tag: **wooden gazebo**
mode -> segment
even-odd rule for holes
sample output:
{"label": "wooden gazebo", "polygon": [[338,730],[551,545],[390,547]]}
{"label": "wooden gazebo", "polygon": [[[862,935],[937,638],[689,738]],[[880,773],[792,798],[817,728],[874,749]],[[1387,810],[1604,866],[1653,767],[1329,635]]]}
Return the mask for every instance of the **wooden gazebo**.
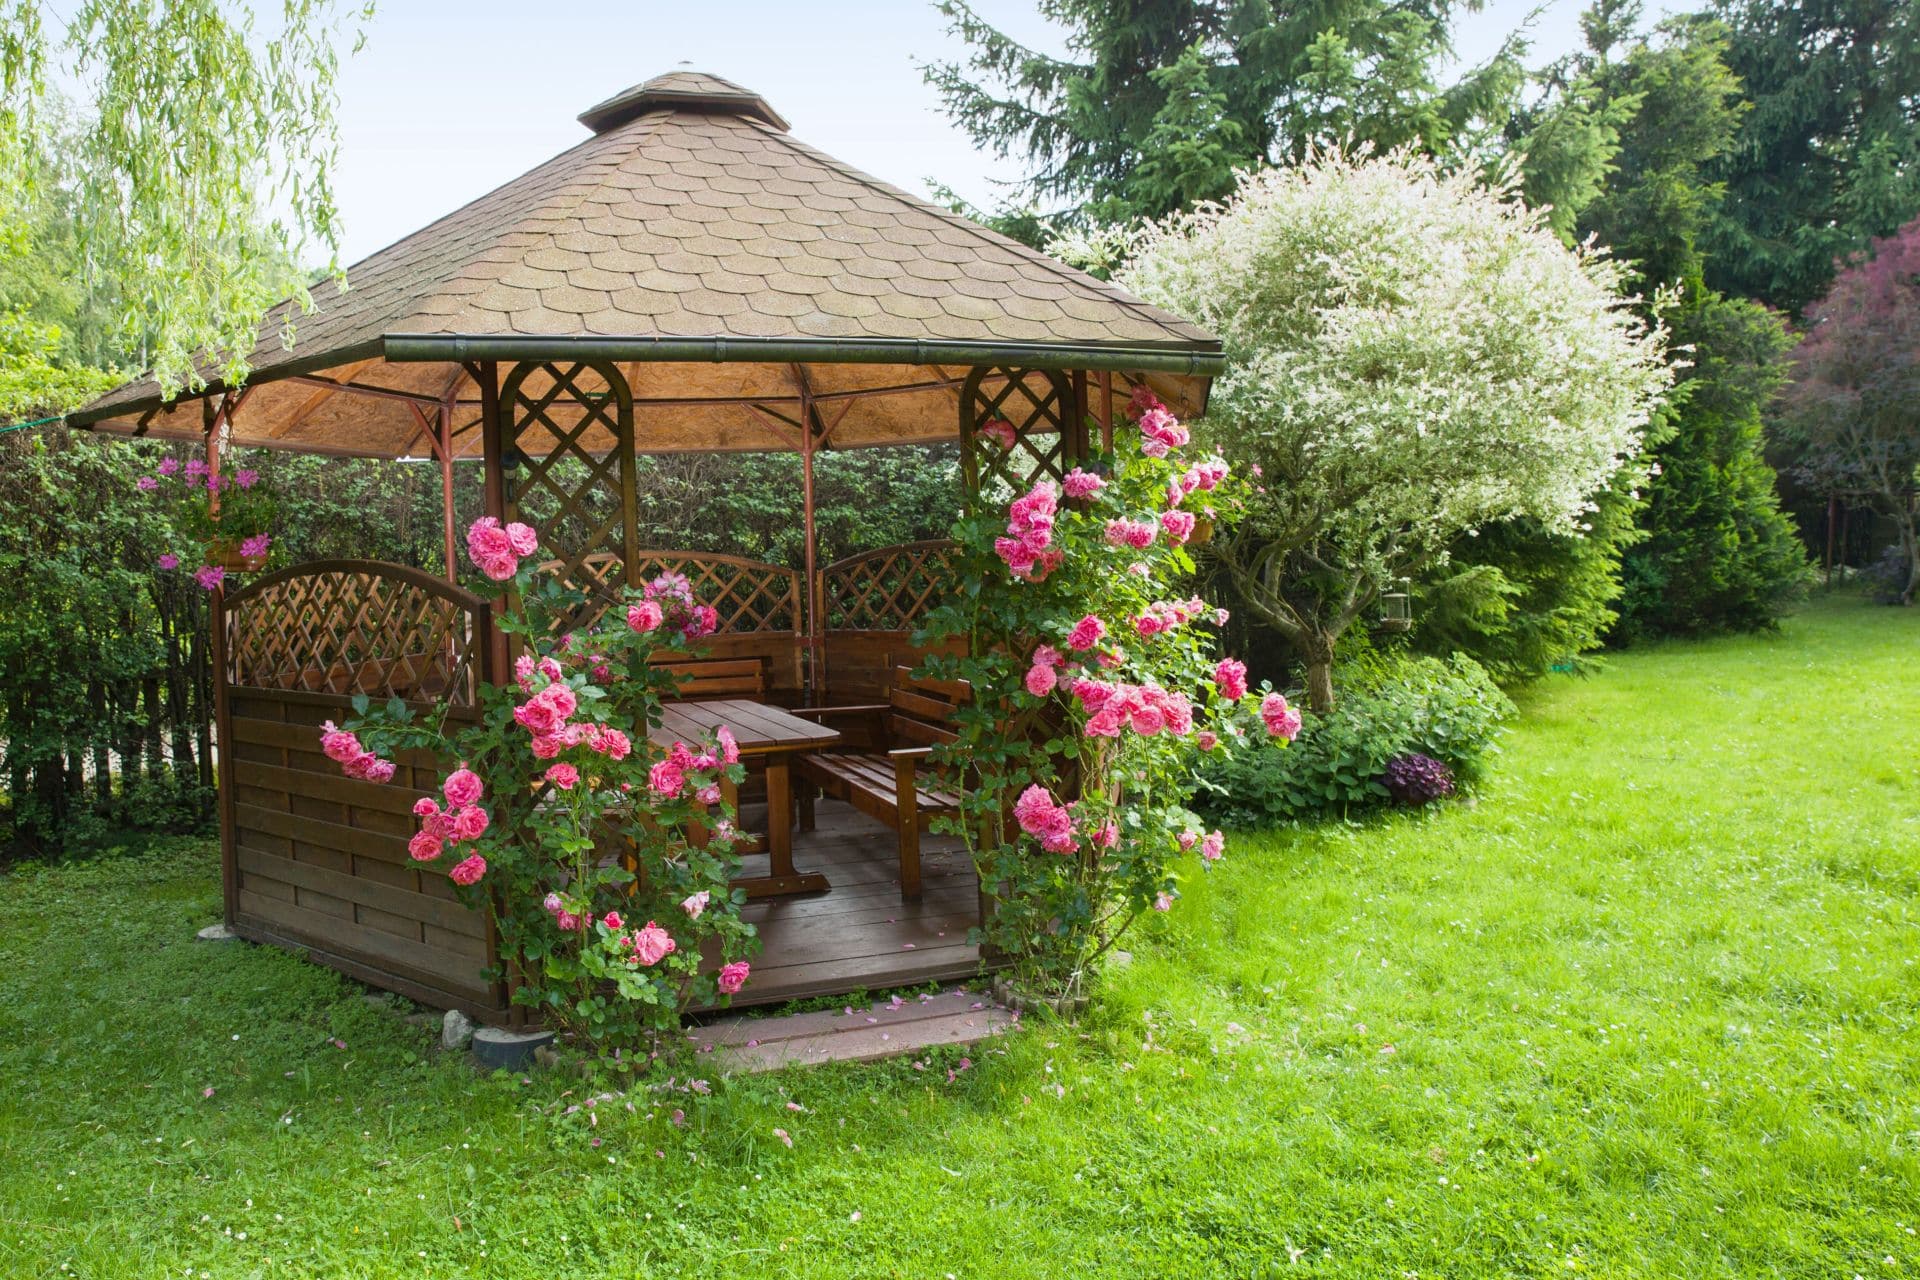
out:
{"label": "wooden gazebo", "polygon": [[[443,480],[447,565],[459,563],[452,503],[456,463],[481,464],[487,513],[536,524],[558,571],[577,581],[641,581],[667,566],[687,572],[723,616],[715,656],[762,663],[766,698],[779,705],[885,698],[891,672],[916,660],[909,636],[943,582],[942,544],[880,548],[825,567],[813,562],[813,458],[821,450],[957,441],[969,485],[1060,474],[1088,455],[1137,385],[1146,384],[1178,413],[1197,416],[1222,359],[1217,341],[1179,318],[804,146],[763,98],[716,76],[677,71],[629,89],[580,115],[592,136],[567,152],[349,269],[350,288],[299,319],[293,347],[280,343],[284,311],[268,316],[247,383],[168,401],[151,380],[125,384],[68,419],[76,427],[153,439],[370,457],[432,456]],[[480,978],[493,953],[486,921],[458,904],[443,874],[406,858],[412,800],[434,784],[436,761],[407,761],[388,787],[341,778],[319,754],[314,725],[341,715],[353,693],[473,702],[476,683],[505,677],[505,646],[483,603],[452,581],[374,561],[335,561],[284,569],[229,592],[216,616],[221,817],[227,921],[241,935],[297,948],[375,984],[496,1021],[510,1017],[504,987]],[[830,892],[754,902],[765,948],[746,996],[762,1001],[958,975],[979,965],[964,936],[979,912],[972,869],[954,856],[916,904],[890,894],[887,834],[850,814],[822,815],[808,856],[829,870]],[[766,450],[800,454],[807,553],[800,571],[711,552],[639,546],[637,453]],[[1016,428],[1016,449],[975,453],[973,428],[999,418]]]}

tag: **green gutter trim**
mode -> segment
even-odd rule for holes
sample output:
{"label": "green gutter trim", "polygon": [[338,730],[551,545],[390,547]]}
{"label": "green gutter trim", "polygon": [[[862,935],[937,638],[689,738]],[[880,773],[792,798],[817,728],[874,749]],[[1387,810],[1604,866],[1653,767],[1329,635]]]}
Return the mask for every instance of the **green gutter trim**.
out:
{"label": "green gutter trim", "polygon": [[[379,339],[375,339],[338,348],[332,348],[277,364],[230,388],[222,379],[210,379],[200,391],[185,392],[168,400],[155,392],[134,398],[107,403],[98,400],[66,416],[70,427],[86,429],[103,420],[137,415],[151,409],[193,402],[247,385],[261,385],[283,378],[323,371],[341,365],[382,355]],[[141,379],[108,393],[113,396],[146,379]]]}
{"label": "green gutter trim", "polygon": [[[597,359],[619,361],[918,364],[1155,372],[1211,377],[1225,370],[1226,358],[1216,344],[1146,343],[1131,344],[986,342],[962,340],[723,337],[663,337],[417,334],[397,333],[343,347],[323,350],[260,370],[249,380],[254,386],[375,357],[398,363],[538,359]],[[216,378],[198,392],[165,400],[156,393],[108,402],[99,400],[66,416],[70,427],[86,430],[101,421],[135,416],[154,408],[218,395],[230,388]]]}
{"label": "green gutter trim", "polygon": [[1014,365],[1033,368],[1164,372],[1207,377],[1224,371],[1227,357],[1217,347],[1166,343],[1123,345],[870,338],[832,339],[741,337],[661,337],[413,334],[387,334],[383,340],[386,359],[396,362],[445,362],[534,359],[597,359],[625,362],[864,363],[934,365]]}

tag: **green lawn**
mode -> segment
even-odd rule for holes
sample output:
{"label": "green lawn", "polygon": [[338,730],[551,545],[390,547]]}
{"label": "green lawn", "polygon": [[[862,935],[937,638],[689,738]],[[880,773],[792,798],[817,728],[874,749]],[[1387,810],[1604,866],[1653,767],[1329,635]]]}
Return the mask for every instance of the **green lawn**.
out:
{"label": "green lawn", "polygon": [[1477,802],[1355,829],[1244,839],[1147,935],[1079,1028],[1037,1026],[948,1081],[949,1063],[816,1070],[603,1103],[570,1115],[566,1078],[484,1079],[332,975],[270,950],[189,941],[218,910],[213,854],[199,845],[0,879],[0,1276],[1061,1276],[1905,1276],[1920,1273],[1920,759],[1920,615],[1834,601],[1788,622],[1778,636],[1638,650],[1591,679],[1557,678],[1534,692]]}

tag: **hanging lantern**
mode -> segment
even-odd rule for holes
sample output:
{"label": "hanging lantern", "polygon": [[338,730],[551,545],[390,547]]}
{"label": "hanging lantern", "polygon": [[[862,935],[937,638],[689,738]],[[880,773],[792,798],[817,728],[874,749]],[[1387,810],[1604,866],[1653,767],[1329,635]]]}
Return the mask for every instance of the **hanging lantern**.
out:
{"label": "hanging lantern", "polygon": [[1395,589],[1381,593],[1380,599],[1381,612],[1378,621],[1379,628],[1384,631],[1404,632],[1410,629],[1412,624],[1410,580],[1401,578],[1395,584]]}

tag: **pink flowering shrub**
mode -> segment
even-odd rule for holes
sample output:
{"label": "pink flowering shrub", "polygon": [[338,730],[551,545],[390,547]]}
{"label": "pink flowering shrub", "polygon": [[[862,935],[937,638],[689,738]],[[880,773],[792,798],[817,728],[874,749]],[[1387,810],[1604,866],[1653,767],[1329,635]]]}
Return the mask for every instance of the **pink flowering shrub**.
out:
{"label": "pink flowering shrub", "polygon": [[215,562],[217,549],[229,549],[250,560],[268,558],[273,542],[270,530],[276,510],[272,494],[256,469],[226,465],[215,471],[200,457],[190,457],[183,465],[179,458],[169,455],[160,460],[153,473],[136,478],[135,489],[155,503],[175,509],[175,522],[187,542],[183,547],[163,548],[155,553],[155,565],[168,573],[186,566],[197,585],[210,592],[222,584],[226,571]]}
{"label": "pink flowering shrub", "polygon": [[529,527],[486,519],[469,529],[468,552],[482,572],[519,602],[498,620],[520,649],[509,683],[483,688],[479,721],[450,719],[445,705],[424,712],[395,700],[380,707],[356,698],[356,717],[344,727],[325,726],[321,750],[351,776],[382,783],[395,776],[395,754],[413,750],[460,763],[413,806],[418,827],[407,848],[413,860],[443,869],[468,904],[492,913],[515,1002],[534,1006],[545,1020],[601,1046],[632,1046],[675,1024],[688,1005],[722,1002],[749,981],[753,929],[739,918],[745,895],[730,885],[738,870],[732,816],[721,783],[743,778],[737,743],[724,730],[712,740],[654,745],[646,733],[677,681],[650,660],[683,653],[718,622],[682,576],[664,575],[612,603],[591,626],[565,631],[585,597],[537,570],[538,535]]}
{"label": "pink flowering shrub", "polygon": [[[1297,712],[1256,704],[1242,663],[1219,654],[1217,631],[1227,615],[1191,593],[1195,567],[1187,544],[1236,515],[1243,489],[1220,458],[1187,459],[1188,429],[1163,405],[1145,393],[1136,396],[1112,453],[1014,496],[1004,508],[977,510],[955,528],[963,559],[957,579],[981,585],[938,609],[927,627],[927,640],[966,638],[970,657],[929,659],[928,674],[970,682],[974,698],[955,715],[960,741],[935,753],[943,768],[964,775],[962,812],[943,826],[967,839],[994,905],[982,938],[1013,959],[1020,979],[1046,990],[1072,990],[1095,958],[1142,912],[1168,909],[1177,893],[1180,862],[1206,867],[1226,852],[1222,833],[1206,830],[1188,805],[1201,755],[1283,747],[1298,729]],[[977,447],[1006,448],[996,435]]]}

